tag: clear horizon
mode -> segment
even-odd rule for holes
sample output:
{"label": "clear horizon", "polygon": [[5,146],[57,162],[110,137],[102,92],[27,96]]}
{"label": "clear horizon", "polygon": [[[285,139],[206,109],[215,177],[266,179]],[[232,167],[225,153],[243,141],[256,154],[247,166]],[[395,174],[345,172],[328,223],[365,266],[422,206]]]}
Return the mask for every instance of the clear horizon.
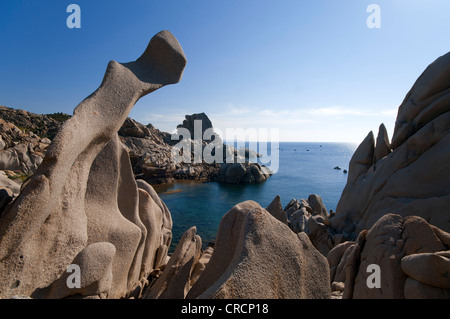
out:
{"label": "clear horizon", "polygon": [[[36,2],[29,0],[1,2],[0,38],[4,47],[0,54],[0,105],[22,109],[39,114],[62,112],[72,114],[74,108],[100,85],[109,60],[124,62],[132,61],[139,57],[153,35],[162,30],[170,30],[179,41],[187,57],[188,63],[180,83],[163,88],[140,100],[128,116],[143,124],[150,123],[162,131],[170,132],[183,121],[186,114],[206,112],[215,127],[223,131],[227,128],[278,128],[280,142],[339,142],[360,143],[371,130],[377,136],[379,124],[384,123],[391,139],[398,107],[416,80],[429,64],[450,50],[444,40],[450,31],[448,16],[450,3],[444,0],[422,1],[418,0],[340,1],[323,0],[306,2],[293,0],[271,1],[177,1],[169,3],[149,1],[94,1],[80,0],[57,2],[46,0]],[[81,28],[68,29],[66,9],[72,2],[80,6]],[[372,13],[366,9],[373,3],[380,7],[380,28],[369,28],[367,22]]]}

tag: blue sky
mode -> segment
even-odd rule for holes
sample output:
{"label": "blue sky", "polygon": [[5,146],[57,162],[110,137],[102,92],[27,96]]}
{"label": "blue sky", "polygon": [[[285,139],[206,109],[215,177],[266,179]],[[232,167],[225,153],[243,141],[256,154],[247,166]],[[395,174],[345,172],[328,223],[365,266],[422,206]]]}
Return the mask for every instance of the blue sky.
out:
{"label": "blue sky", "polygon": [[[183,0],[160,1],[140,0],[118,1],[58,0],[24,1],[1,1],[0,8],[0,104],[39,113],[65,112],[71,114],[75,106],[100,85],[108,60],[123,62],[135,60],[143,51],[154,34],[165,29],[171,31],[180,41],[188,61],[181,83],[165,87],[141,99],[130,113],[131,117],[145,124],[150,122],[164,131],[172,131],[184,118],[185,114],[205,112],[217,128],[224,132],[226,128],[278,128],[281,141],[319,141],[360,142],[372,129],[376,135],[379,124],[385,123],[391,138],[398,106],[422,71],[438,57],[449,51],[448,37],[450,33],[450,0],[317,0],[313,1],[287,0],[270,1],[256,0]],[[73,2],[81,7],[81,29],[68,29],[66,7]],[[366,9],[372,2],[380,6],[381,29],[369,29],[366,24],[369,14]]]}

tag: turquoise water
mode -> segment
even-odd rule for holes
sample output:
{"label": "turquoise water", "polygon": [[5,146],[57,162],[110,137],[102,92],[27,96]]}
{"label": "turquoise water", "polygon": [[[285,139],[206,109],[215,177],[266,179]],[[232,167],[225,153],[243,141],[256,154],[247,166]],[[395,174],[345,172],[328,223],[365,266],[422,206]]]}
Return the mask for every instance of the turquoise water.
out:
{"label": "turquoise water", "polygon": [[[219,224],[223,215],[235,205],[246,200],[253,200],[257,202],[263,207],[269,205],[276,195],[280,196],[284,208],[292,198],[299,199],[303,198],[307,199],[310,194],[320,195],[328,211],[335,210],[342,191],[346,183],[347,177],[343,170],[348,168],[348,163],[356,148],[357,144],[339,143],[279,143],[279,170],[266,181],[260,184],[240,185],[229,185],[213,182],[206,183],[192,182],[177,182],[173,184],[155,187],[161,198],[167,205],[172,215],[173,223],[173,235],[172,250],[178,242],[182,234],[189,228],[195,225],[198,233],[201,237],[205,247],[209,241],[214,241]],[[342,170],[333,169],[338,165]]]}

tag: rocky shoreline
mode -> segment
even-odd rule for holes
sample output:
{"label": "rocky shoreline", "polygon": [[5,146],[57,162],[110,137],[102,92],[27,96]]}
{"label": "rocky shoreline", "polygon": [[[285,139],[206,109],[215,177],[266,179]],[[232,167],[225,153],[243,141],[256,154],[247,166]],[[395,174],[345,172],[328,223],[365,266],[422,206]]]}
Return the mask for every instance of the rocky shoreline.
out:
{"label": "rocky shoreline", "polygon": [[[241,184],[260,183],[266,180],[273,172],[258,163],[251,162],[248,152],[242,157],[235,148],[230,147],[219,141],[222,148],[226,150],[222,159],[219,163],[208,163],[203,160],[199,163],[194,161],[195,140],[190,141],[191,156],[189,162],[177,163],[173,158],[173,147],[180,141],[175,134],[172,140],[172,134],[160,131],[149,124],[145,126],[128,117],[118,133],[121,140],[129,152],[134,172],[136,178],[143,179],[152,185],[172,182],[176,180],[197,180],[207,182],[212,181],[233,184]],[[208,129],[213,129],[212,123],[204,112],[198,114],[186,115],[185,120],[177,127],[187,129],[194,137],[194,120],[202,121],[202,135]],[[226,156],[231,153],[234,158],[233,163],[227,163]],[[201,146],[202,152],[211,140],[203,140]]]}
{"label": "rocky shoreline", "polygon": [[[158,130],[151,124],[144,125],[128,117],[118,131],[120,140],[126,148],[129,154],[136,179],[142,179],[153,185],[173,182],[177,180],[196,180],[206,182],[218,182],[236,184],[261,183],[272,175],[271,171],[258,163],[249,161],[249,149],[242,158],[237,150],[222,143],[222,147],[226,149],[233,154],[236,163],[226,163],[225,157],[221,163],[207,163],[203,161],[199,163],[190,162],[176,163],[172,158],[173,147],[180,141],[171,139],[171,134]],[[14,175],[26,177],[34,173],[44,157],[48,147],[60,128],[71,116],[63,113],[51,114],[36,114],[20,109],[16,109],[0,106],[0,170],[6,171],[12,178]],[[186,115],[185,123],[178,126],[193,130],[190,126],[194,119],[200,118],[207,124],[203,126],[205,130],[213,126],[205,113]],[[208,141],[204,141],[204,149]],[[193,151],[191,156],[193,160]]]}
{"label": "rocky shoreline", "polygon": [[[151,176],[159,178],[158,172],[145,167],[140,174],[131,163],[142,160],[148,167],[164,166],[166,158],[132,152],[143,140],[152,140],[160,155],[166,152],[164,134],[126,118],[136,102],[135,96],[141,97],[167,84],[180,82],[186,62],[182,47],[168,30],[158,33],[138,60],[122,64],[110,61],[101,86],[77,107],[77,112],[65,122],[46,149],[45,155],[32,174],[22,185],[18,194],[3,202],[0,216],[0,294],[5,299],[20,296],[39,298],[119,299],[119,298],[167,299],[358,299],[358,298],[450,298],[450,221],[448,208],[450,203],[450,52],[434,61],[421,75],[400,105],[392,142],[382,124],[376,139],[371,131],[357,149],[349,163],[348,180],[335,213],[329,214],[320,196],[312,194],[308,199],[292,199],[284,209],[278,196],[265,209],[253,201],[238,203],[222,217],[214,246],[203,250],[195,225],[186,230],[172,255],[167,254],[172,236],[171,212],[157,194],[143,178],[146,168]],[[235,162],[222,169],[231,182],[244,180],[248,171],[256,178],[252,168]],[[102,100],[116,101],[106,109]],[[44,139],[31,135],[26,138]],[[10,127],[10,132],[21,133]]]}

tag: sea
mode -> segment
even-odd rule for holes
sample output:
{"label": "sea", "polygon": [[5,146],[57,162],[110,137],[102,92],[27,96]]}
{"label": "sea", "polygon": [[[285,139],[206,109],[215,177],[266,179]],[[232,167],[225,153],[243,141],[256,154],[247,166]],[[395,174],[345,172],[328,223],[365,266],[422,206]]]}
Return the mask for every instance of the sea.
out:
{"label": "sea", "polygon": [[350,143],[332,143],[280,142],[276,152],[269,154],[278,156],[279,161],[278,170],[264,182],[258,184],[236,185],[225,184],[216,182],[180,181],[168,184],[154,186],[156,190],[171,212],[173,222],[171,252],[175,248],[183,233],[191,227],[196,226],[198,235],[202,238],[203,248],[215,241],[217,231],[222,217],[235,205],[247,200],[254,200],[263,207],[267,207],[278,194],[284,207],[293,199],[307,199],[309,195],[314,194],[320,195],[328,211],[335,210],[347,180],[349,162],[358,145]]}

